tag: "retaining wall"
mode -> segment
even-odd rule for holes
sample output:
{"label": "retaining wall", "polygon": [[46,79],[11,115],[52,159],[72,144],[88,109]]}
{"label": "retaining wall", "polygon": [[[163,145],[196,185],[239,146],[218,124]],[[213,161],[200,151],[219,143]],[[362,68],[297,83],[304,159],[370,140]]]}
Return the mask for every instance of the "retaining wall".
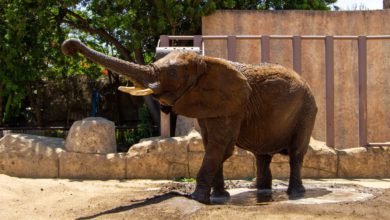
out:
{"label": "retaining wall", "polygon": [[[69,152],[64,149],[65,143],[63,139],[23,134],[8,134],[0,140],[0,173],[19,177],[42,178],[96,179],[138,179],[142,178],[153,179],[171,179],[179,177],[195,177],[200,167],[204,152],[201,137],[197,132],[192,132],[186,136],[163,139],[159,138],[146,139],[130,148],[128,153],[116,153],[102,154]],[[390,147],[355,148],[343,150],[334,150],[327,147],[324,143],[312,139],[309,150],[305,158],[302,173],[304,178],[390,178]],[[225,177],[229,179],[239,179],[256,176],[255,157],[249,152],[236,148],[233,156],[224,163],[224,169]],[[271,167],[274,178],[286,178],[289,174],[288,156],[275,155]]]}

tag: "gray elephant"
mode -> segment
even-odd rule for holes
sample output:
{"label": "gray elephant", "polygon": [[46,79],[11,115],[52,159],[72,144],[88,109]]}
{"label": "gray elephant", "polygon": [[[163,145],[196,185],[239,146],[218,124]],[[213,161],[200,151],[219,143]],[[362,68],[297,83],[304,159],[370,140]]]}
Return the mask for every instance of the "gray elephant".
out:
{"label": "gray elephant", "polygon": [[203,203],[210,203],[210,194],[215,197],[228,197],[229,193],[224,189],[223,162],[231,156],[235,145],[251,152],[256,156],[257,170],[257,189],[271,189],[272,177],[270,167],[272,156],[277,153],[289,155],[290,162],[290,177],[287,193],[291,195],[301,194],[305,191],[301,178],[301,169],[304,156],[307,150],[317,111],[315,100],[307,83],[295,72],[279,65],[271,64],[251,65],[232,62],[223,59],[199,55],[189,52],[173,52],[161,59],[149,65],[140,65],[108,56],[87,47],[78,40],[70,39],[64,42],[62,46],[63,53],[67,55],[74,55],[79,52],[89,59],[109,69],[126,77],[134,83],[134,87],[123,87],[119,89],[134,95],[151,95],[163,105],[172,106],[173,110],[178,114],[198,119],[205,148],[205,155],[200,169],[197,175],[196,190],[191,194],[192,198]]}

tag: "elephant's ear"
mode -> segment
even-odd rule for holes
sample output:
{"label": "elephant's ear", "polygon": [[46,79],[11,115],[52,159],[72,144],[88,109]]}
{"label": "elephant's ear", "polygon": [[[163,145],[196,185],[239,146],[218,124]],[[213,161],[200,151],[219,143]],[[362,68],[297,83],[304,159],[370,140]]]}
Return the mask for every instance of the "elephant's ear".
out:
{"label": "elephant's ear", "polygon": [[251,88],[247,81],[246,77],[228,62],[220,59],[204,57],[205,63],[204,73],[200,75],[195,85],[191,88],[177,100],[172,109],[177,113],[186,116],[196,118],[205,118],[227,116],[232,115],[240,111],[243,111],[243,107],[247,102],[251,92]]}

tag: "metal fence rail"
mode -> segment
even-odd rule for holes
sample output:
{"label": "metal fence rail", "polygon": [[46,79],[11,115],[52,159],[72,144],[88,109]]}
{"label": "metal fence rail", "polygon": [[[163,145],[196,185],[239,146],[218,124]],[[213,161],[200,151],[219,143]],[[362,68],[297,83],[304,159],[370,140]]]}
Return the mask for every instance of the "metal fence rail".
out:
{"label": "metal fence rail", "polygon": [[[61,131],[65,134],[69,131],[70,127],[58,126],[52,126],[48,127],[0,127],[0,138],[4,136],[6,134],[12,133],[25,134],[44,135],[48,132]],[[115,127],[115,131],[127,130],[132,129],[136,129],[137,125],[135,123],[134,125],[128,126],[117,126]]]}
{"label": "metal fence rail", "polygon": [[[390,40],[390,35],[355,36],[341,36],[303,35],[298,36],[290,35],[213,35],[175,36],[161,35],[158,46],[163,47],[169,47],[171,41],[193,41],[193,47],[199,47],[204,50],[204,41],[217,40],[226,40],[227,54],[227,60],[236,61],[236,46],[237,40],[244,39],[248,39],[259,40],[261,47],[261,62],[270,62],[270,41],[276,39],[282,39],[291,40],[293,57],[293,69],[300,74],[302,69],[301,62],[301,56],[302,41],[307,40],[318,40],[324,42],[325,54],[325,68],[326,80],[325,84],[326,94],[326,144],[331,147],[335,146],[334,108],[334,41],[339,40],[352,40],[356,41],[358,48],[358,72],[359,92],[358,96],[359,104],[358,110],[359,116],[358,124],[359,128],[359,146],[390,146],[390,142],[372,143],[367,140],[367,41],[372,40]],[[169,127],[169,118],[162,113],[161,124]],[[161,125],[162,133],[167,134],[162,130],[165,129]]]}

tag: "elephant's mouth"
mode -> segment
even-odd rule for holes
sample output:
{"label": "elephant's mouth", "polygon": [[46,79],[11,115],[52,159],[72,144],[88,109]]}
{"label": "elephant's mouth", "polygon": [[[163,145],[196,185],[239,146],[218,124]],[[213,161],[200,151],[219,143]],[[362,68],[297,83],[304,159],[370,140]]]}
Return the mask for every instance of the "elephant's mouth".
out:
{"label": "elephant's mouth", "polygon": [[153,90],[149,88],[145,89],[133,87],[131,87],[121,86],[117,89],[123,92],[128,93],[134,96],[144,96],[148,95],[153,94]]}

